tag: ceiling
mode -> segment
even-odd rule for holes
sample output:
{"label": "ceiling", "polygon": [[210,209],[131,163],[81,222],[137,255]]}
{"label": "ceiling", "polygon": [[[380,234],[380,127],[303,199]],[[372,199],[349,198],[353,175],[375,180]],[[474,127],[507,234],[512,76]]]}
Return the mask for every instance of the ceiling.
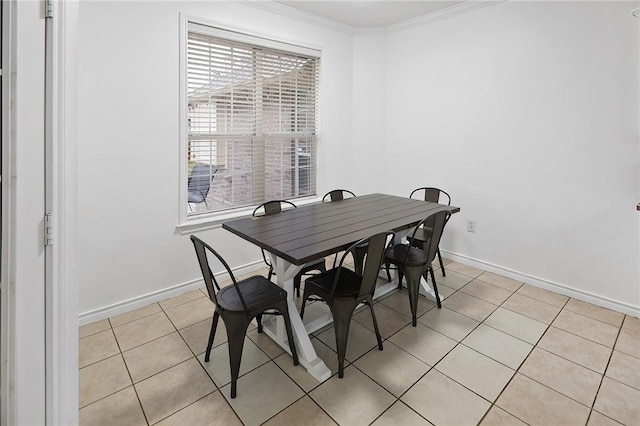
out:
{"label": "ceiling", "polygon": [[278,3],[353,27],[384,27],[434,12],[464,2],[451,0],[371,0],[292,0],[288,1],[274,0]]}

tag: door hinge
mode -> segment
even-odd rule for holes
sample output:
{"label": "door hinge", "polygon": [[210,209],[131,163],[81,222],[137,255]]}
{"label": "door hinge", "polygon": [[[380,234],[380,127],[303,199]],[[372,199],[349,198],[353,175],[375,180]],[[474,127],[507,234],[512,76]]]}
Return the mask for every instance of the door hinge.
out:
{"label": "door hinge", "polygon": [[45,18],[53,18],[53,13],[54,7],[53,0],[45,0]]}
{"label": "door hinge", "polygon": [[44,245],[47,246],[52,246],[53,244],[53,215],[50,213],[46,213],[45,216]]}

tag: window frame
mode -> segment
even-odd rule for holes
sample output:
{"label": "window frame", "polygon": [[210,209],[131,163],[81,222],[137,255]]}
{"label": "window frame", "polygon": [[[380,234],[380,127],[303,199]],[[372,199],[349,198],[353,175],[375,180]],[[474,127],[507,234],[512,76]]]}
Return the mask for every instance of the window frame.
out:
{"label": "window frame", "polygon": [[[187,54],[188,34],[191,26],[195,26],[202,32],[215,37],[219,37],[269,48],[284,50],[295,53],[321,58],[322,53],[321,49],[312,47],[305,47],[299,44],[277,40],[275,38],[240,29],[235,29],[225,25],[221,25],[203,18],[180,13],[179,80],[179,141],[178,194],[178,228],[182,234],[190,233],[196,230],[219,227],[225,221],[250,215],[255,206],[245,206],[222,211],[208,213],[190,217],[187,201],[188,160],[187,156],[188,144],[188,124],[187,120],[188,94],[187,84],[188,74]],[[316,157],[315,176],[317,193],[321,174],[319,148],[320,142],[320,116],[321,90],[318,90],[316,126]],[[296,205],[303,205],[319,201],[320,197],[316,194],[305,197],[296,198]],[[318,82],[321,88],[322,70]]]}

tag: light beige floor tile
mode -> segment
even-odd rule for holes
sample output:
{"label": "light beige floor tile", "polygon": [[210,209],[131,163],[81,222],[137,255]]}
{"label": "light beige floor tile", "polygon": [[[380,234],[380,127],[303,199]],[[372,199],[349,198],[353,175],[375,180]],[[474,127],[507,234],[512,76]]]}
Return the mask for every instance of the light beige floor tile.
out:
{"label": "light beige floor tile", "polygon": [[307,395],[288,407],[265,423],[264,426],[297,426],[301,425],[308,426],[333,426],[337,424],[312,400]]}
{"label": "light beige floor tile", "polygon": [[516,291],[519,288],[523,285],[523,283],[491,272],[485,272],[476,278],[478,279],[496,286],[503,288],[512,292]]}
{"label": "light beige floor tile", "polygon": [[602,379],[602,375],[544,350],[535,347],[518,372],[559,392],[591,408]]}
{"label": "light beige floor tile", "polygon": [[79,424],[82,426],[86,425],[103,426],[146,426],[147,424],[137,396],[132,386],[130,386],[79,410]]}
{"label": "light beige floor tile", "polygon": [[83,407],[98,400],[125,388],[132,385],[132,383],[121,355],[117,355],[90,365],[79,370],[79,406]]}
{"label": "light beige floor tile", "polygon": [[606,371],[606,376],[614,379],[634,388],[640,390],[640,359],[634,357],[618,351],[614,350],[610,361]]}
{"label": "light beige floor tile", "polygon": [[162,309],[166,310],[200,298],[205,297],[203,292],[199,288],[174,297],[158,302]]}
{"label": "light beige floor tile", "polygon": [[553,326],[609,347],[613,347],[619,331],[617,327],[565,310],[561,312],[553,323]]}
{"label": "light beige floor tile", "polygon": [[481,323],[469,336],[462,341],[463,344],[513,369],[517,369],[521,364],[533,348],[533,345]]}
{"label": "light beige floor tile", "polygon": [[640,320],[636,318],[626,315],[616,343],[615,349],[640,359]]}
{"label": "light beige floor tile", "polygon": [[517,293],[552,305],[560,308],[564,307],[569,299],[569,297],[547,290],[527,284],[525,284],[517,290]]}
{"label": "light beige floor tile", "polygon": [[136,383],[153,375],[176,365],[194,356],[191,351],[177,332],[168,335],[134,348],[128,351],[123,352],[124,359],[134,383]]}
{"label": "light beige floor tile", "polygon": [[193,358],[184,362],[136,384],[135,387],[149,423],[153,424],[171,415],[216,390],[215,386],[195,358]]}
{"label": "light beige floor tile", "polygon": [[510,414],[505,411],[494,405],[489,411],[481,422],[480,424],[483,426],[526,426],[526,424]]}
{"label": "light beige floor tile", "polygon": [[509,298],[513,293],[510,291],[494,285],[475,279],[460,289],[460,291],[495,305],[499,305]]}
{"label": "light beige floor tile", "polygon": [[436,282],[438,286],[443,285],[457,290],[461,288],[468,283],[473,280],[473,277],[458,273],[445,267],[447,275],[446,276],[436,275]]}
{"label": "light beige floor tile", "polygon": [[[283,354],[273,361],[306,392],[308,392],[320,384],[317,379],[310,375],[302,365],[294,366],[290,354]],[[311,341],[317,355],[325,364],[330,370],[332,375],[337,374],[338,370],[337,353],[316,338],[312,338]],[[345,367],[350,364],[345,359]]]}
{"label": "light beige floor tile", "polygon": [[[348,361],[352,362],[367,352],[375,347],[377,350],[377,341],[375,333],[356,322],[352,320],[350,325],[348,337],[345,357]],[[333,326],[324,332],[318,335],[318,339],[335,351],[336,350],[335,333]]]}
{"label": "light beige floor tile", "polygon": [[269,358],[273,359],[285,353],[285,350],[271,338],[265,333],[258,333],[257,328],[247,333],[247,337],[249,337]]}
{"label": "light beige floor tile", "polygon": [[479,322],[449,309],[445,307],[438,309],[432,309],[418,319],[419,322],[457,341],[464,339],[470,332],[478,326]]}
{"label": "light beige floor tile", "polygon": [[395,402],[395,398],[389,393],[354,367],[350,366],[346,368],[342,379],[335,376],[323,383],[311,392],[309,396],[340,425],[349,425],[356,426],[369,424]]}
{"label": "light beige floor tile", "polygon": [[602,374],[604,373],[611,354],[611,349],[607,347],[575,335],[554,327],[550,327],[537,345],[541,348]]}
{"label": "light beige floor tile", "polygon": [[112,327],[116,327],[139,319],[161,311],[160,307],[157,303],[153,303],[144,307],[109,318]]}
{"label": "light beige floor tile", "polygon": [[[195,354],[202,354],[206,349],[212,321],[210,318],[182,329],[179,332],[187,344]],[[227,335],[225,325],[223,320],[219,319],[213,344],[213,348],[227,341]]]}
{"label": "light beige floor tile", "polygon": [[603,415],[594,410],[592,410],[587,426],[620,426],[621,424],[610,418]]}
{"label": "light beige floor tile", "polygon": [[458,345],[443,359],[435,366],[437,370],[488,400],[493,402],[504,388],[515,373],[515,371],[480,353],[463,345]]}
{"label": "light beige floor tile", "polygon": [[[445,300],[456,292],[457,290],[442,284],[438,283],[437,285],[438,289],[438,294],[440,298],[441,302]],[[436,302],[432,300],[432,303],[436,304]]]}
{"label": "light beige floor tile", "polygon": [[242,426],[242,423],[226,401],[222,396],[221,393],[216,391],[186,407],[156,424],[159,426],[216,426]]}
{"label": "light beige floor tile", "polygon": [[447,274],[451,271],[470,277],[475,278],[482,274],[485,271],[481,269],[466,265],[456,262],[452,262],[445,266]]}
{"label": "light beige floor tile", "polygon": [[[197,357],[201,364],[218,387],[221,387],[231,382],[228,346],[227,342],[212,349],[209,363],[204,361],[204,352]],[[241,376],[254,369],[268,362],[270,358],[262,352],[249,338],[245,338],[239,374]]]}
{"label": "light beige floor tile", "polygon": [[477,424],[482,418],[491,405],[490,403],[443,374],[435,370],[431,370],[400,399],[412,408],[434,425],[466,425]]}
{"label": "light beige floor tile", "polygon": [[613,419],[626,425],[637,425],[640,421],[640,391],[609,378],[605,376],[599,391],[593,409]]}
{"label": "light beige floor tile", "polygon": [[487,302],[459,291],[449,297],[443,302],[443,306],[462,314],[477,321],[482,321],[488,317],[498,306]]}
{"label": "light beige floor tile", "polygon": [[81,339],[90,335],[98,333],[107,330],[111,328],[111,326],[108,319],[104,319],[104,320],[93,322],[79,327],[79,338]]}
{"label": "light beige floor tile", "polygon": [[525,341],[531,344],[535,344],[545,332],[547,325],[541,322],[515,312],[500,307],[489,316],[484,322],[484,324]]}
{"label": "light beige floor tile", "polygon": [[368,353],[354,363],[355,366],[390,392],[398,397],[402,394],[430,369],[430,366],[396,346],[392,342],[388,341],[384,343],[384,351],[379,351],[375,350]]}
{"label": "light beige floor tile", "polygon": [[115,355],[120,352],[118,345],[110,327],[109,329],[95,334],[90,335],[79,340],[79,368],[82,368],[88,365]]}
{"label": "light beige floor tile", "polygon": [[166,309],[166,314],[178,330],[212,317],[215,309],[214,304],[207,298],[199,298],[194,300],[170,309]]}
{"label": "light beige floor tile", "polygon": [[[377,303],[373,306],[381,336],[385,339],[391,336],[411,322],[411,318],[404,315],[384,305],[384,304]],[[371,313],[368,307],[353,316],[353,319],[370,330],[375,332],[372,319]],[[409,303],[407,298],[407,305]]]}
{"label": "light beige floor tile", "polygon": [[127,350],[171,333],[176,330],[163,312],[159,312],[142,318],[117,327],[113,329],[121,351]]}
{"label": "light beige floor tile", "polygon": [[590,409],[571,399],[539,383],[520,374],[516,375],[495,404],[501,408],[525,422],[534,425],[585,425]]}
{"label": "light beige floor tile", "polygon": [[430,328],[418,323],[416,327],[408,326],[390,338],[389,341],[431,366],[435,365],[438,361],[444,357],[458,342]]}
{"label": "light beige floor tile", "polygon": [[395,403],[376,420],[371,426],[398,426],[402,425],[411,426],[429,426],[431,424],[406,405],[400,401]]}
{"label": "light beige floor tile", "polygon": [[621,313],[595,305],[575,299],[571,298],[564,309],[598,320],[617,327],[621,326],[625,315]]}
{"label": "light beige floor tile", "polygon": [[273,362],[269,362],[244,376],[240,377],[237,384],[237,397],[230,400],[230,383],[221,389],[222,394],[226,397],[232,407],[246,426],[252,426],[261,424],[304,396],[304,392],[283,372]]}
{"label": "light beige floor tile", "polygon": [[550,324],[556,317],[562,308],[560,308],[538,300],[515,293],[509,299],[502,304],[502,307],[537,320],[546,324]]}

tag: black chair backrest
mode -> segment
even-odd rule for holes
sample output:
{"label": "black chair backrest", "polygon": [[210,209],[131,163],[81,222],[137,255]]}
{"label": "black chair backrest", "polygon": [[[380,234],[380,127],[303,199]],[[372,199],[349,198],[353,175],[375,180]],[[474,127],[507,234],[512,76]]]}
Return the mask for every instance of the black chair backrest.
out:
{"label": "black chair backrest", "polygon": [[412,191],[409,198],[414,198],[414,194],[419,193],[424,191],[424,201],[433,202],[437,203],[444,204],[444,202],[440,202],[440,199],[443,198],[443,201],[446,201],[446,205],[450,205],[451,201],[451,198],[448,193],[440,189],[431,187],[422,187],[416,189]]}
{"label": "black chair backrest", "polygon": [[[431,233],[431,237],[425,241],[422,242],[423,252],[427,255],[428,263],[431,263],[435,258],[440,240],[445,226],[451,216],[451,212],[447,210],[442,210],[430,215],[421,221],[416,227],[408,239],[409,245],[413,247],[415,235],[419,228],[423,226],[428,226],[430,223]],[[408,256],[409,252],[408,250],[405,256]]]}
{"label": "black chair backrest", "polygon": [[188,190],[200,192],[204,198],[208,194],[212,180],[217,170],[215,166],[202,163],[197,163],[193,168],[188,179]]}
{"label": "black chair backrest", "polygon": [[334,201],[339,201],[344,199],[346,194],[350,195],[352,197],[356,197],[356,195],[352,192],[348,190],[342,189],[337,189],[331,191],[324,195],[324,196],[322,200],[323,202]]}
{"label": "black chair backrest", "polygon": [[194,246],[200,267],[210,299],[217,304],[216,293],[220,291],[220,287],[210,267],[207,252],[211,253],[223,265],[232,281],[244,309],[248,311],[247,305],[234,276],[228,264],[216,251],[203,241],[192,234],[190,238]]}
{"label": "black chair backrest", "polygon": [[[295,204],[289,201],[285,200],[271,200],[260,205],[255,208],[252,214],[253,217],[260,216],[266,216],[282,212],[283,205],[288,205],[294,208],[298,208]],[[263,213],[261,214],[257,213],[262,209]]]}
{"label": "black chair backrest", "polygon": [[393,242],[394,233],[390,231],[386,231],[363,239],[353,244],[345,251],[340,260],[338,266],[339,270],[334,279],[331,293],[335,292],[339,279],[340,271],[347,256],[355,251],[357,246],[361,247],[366,245],[367,249],[362,275],[362,281],[360,289],[359,297],[369,293],[373,294],[380,268],[386,252]]}

